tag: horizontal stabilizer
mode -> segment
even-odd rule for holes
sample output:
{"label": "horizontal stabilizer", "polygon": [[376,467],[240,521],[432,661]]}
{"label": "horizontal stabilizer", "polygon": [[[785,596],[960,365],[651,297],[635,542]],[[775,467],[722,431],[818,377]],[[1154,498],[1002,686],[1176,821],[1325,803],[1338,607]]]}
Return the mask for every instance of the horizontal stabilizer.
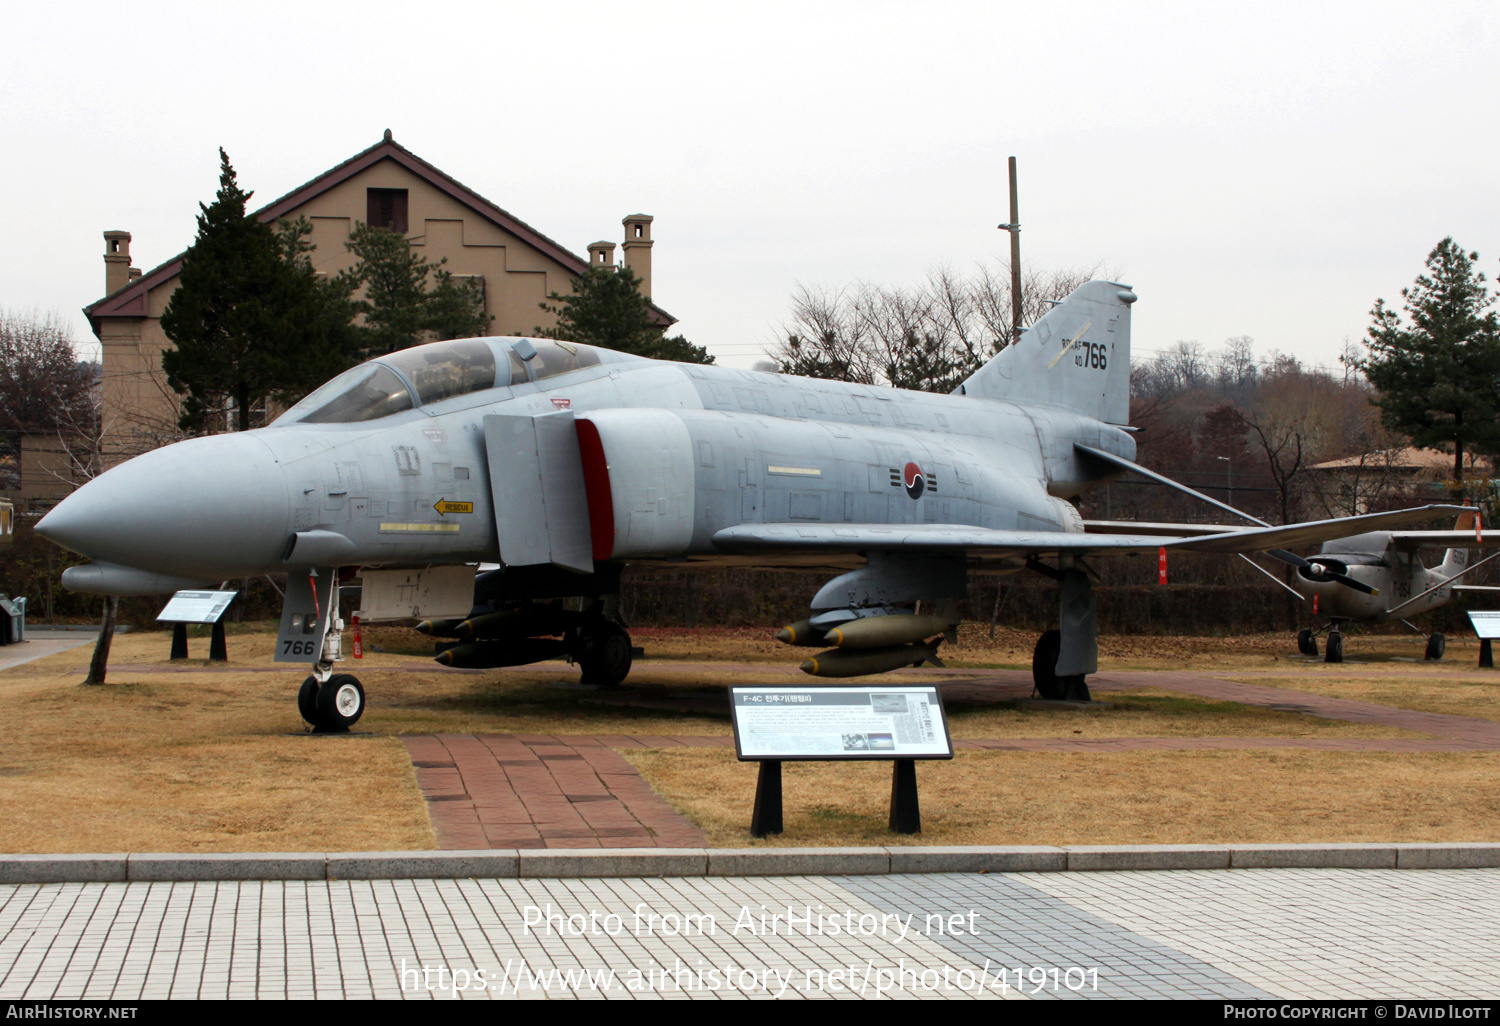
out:
{"label": "horizontal stabilizer", "polygon": [[1500,531],[1485,532],[1477,539],[1474,530],[1464,530],[1392,532],[1391,543],[1399,549],[1408,551],[1420,549],[1477,548],[1500,547]]}

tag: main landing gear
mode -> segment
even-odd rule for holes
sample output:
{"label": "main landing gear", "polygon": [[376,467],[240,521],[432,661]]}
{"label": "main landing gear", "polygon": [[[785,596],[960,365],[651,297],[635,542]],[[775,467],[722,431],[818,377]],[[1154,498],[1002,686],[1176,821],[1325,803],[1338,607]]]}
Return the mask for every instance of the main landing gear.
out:
{"label": "main landing gear", "polygon": [[[1344,620],[1334,620],[1326,626],[1328,633],[1325,663],[1343,663],[1343,636],[1340,628]],[[1426,639],[1424,659],[1430,661],[1441,660],[1445,652],[1446,640],[1443,634],[1435,631],[1428,635],[1408,621],[1402,620],[1403,624]],[[1299,652],[1305,656],[1316,657],[1319,653],[1317,637],[1320,631],[1304,627],[1297,636]]]}
{"label": "main landing gear", "polygon": [[[1339,628],[1344,621],[1336,619],[1324,627],[1328,632],[1325,663],[1343,663],[1343,635]],[[1319,631],[1311,628],[1304,628],[1299,631],[1297,638],[1299,652],[1304,656],[1315,657],[1319,654],[1318,637]]]}
{"label": "main landing gear", "polygon": [[1055,669],[1061,649],[1061,632],[1055,629],[1043,632],[1034,649],[1032,667],[1035,691],[1041,698],[1051,700],[1092,701],[1085,674],[1059,675]]}
{"label": "main landing gear", "polygon": [[581,669],[581,683],[602,687],[615,687],[621,684],[629,674],[633,662],[631,641],[626,629],[617,623],[598,617],[592,617],[579,626],[576,661]]}
{"label": "main landing gear", "polygon": [[1044,632],[1036,644],[1033,655],[1033,676],[1036,694],[1051,700],[1092,701],[1086,681],[1087,674],[1097,672],[1097,618],[1095,602],[1088,576],[1073,560],[1064,560],[1061,569],[1052,569],[1033,562],[1029,567],[1060,582],[1059,628]]}

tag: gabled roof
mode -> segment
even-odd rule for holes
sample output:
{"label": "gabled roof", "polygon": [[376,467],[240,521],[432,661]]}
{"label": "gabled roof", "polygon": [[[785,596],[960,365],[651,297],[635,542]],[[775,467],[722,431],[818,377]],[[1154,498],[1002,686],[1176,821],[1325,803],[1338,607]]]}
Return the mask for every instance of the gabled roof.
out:
{"label": "gabled roof", "polygon": [[[589,263],[395,142],[388,129],[382,141],[254,212],[253,216],[264,222],[274,221],[319,195],[384,160],[391,160],[562,265],[572,274],[581,275],[588,269]],[[184,253],[180,253],[117,291],[84,308],[95,334],[99,333],[98,317],[148,317],[147,297],[150,290],[176,276],[180,271]],[[677,320],[653,303],[650,307],[653,319],[664,328]]]}

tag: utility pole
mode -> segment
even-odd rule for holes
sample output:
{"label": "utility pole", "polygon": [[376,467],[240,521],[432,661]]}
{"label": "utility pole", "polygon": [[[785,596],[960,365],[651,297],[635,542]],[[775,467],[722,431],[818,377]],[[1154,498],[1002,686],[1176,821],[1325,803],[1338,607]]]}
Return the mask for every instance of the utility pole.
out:
{"label": "utility pole", "polygon": [[1012,343],[1019,339],[1022,331],[1022,305],[1019,234],[1020,228],[1018,208],[1017,165],[1015,156],[1010,156],[1009,161],[1009,181],[1010,219],[1009,223],[999,225],[998,229],[1009,231],[1010,237],[1011,258]]}

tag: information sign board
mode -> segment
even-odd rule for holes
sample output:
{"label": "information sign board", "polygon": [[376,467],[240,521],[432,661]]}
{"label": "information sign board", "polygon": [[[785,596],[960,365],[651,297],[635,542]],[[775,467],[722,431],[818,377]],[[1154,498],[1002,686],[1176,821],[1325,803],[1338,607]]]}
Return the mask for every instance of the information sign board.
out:
{"label": "information sign board", "polygon": [[799,687],[746,686],[729,688],[737,752],[740,760],[922,759],[953,759],[953,749],[939,690],[933,686],[887,686]]}
{"label": "information sign board", "polygon": [[1467,614],[1478,638],[1491,640],[1500,638],[1500,611],[1468,611]]}
{"label": "information sign board", "polygon": [[212,624],[218,622],[238,591],[185,591],[177,591],[156,619],[167,622]]}

